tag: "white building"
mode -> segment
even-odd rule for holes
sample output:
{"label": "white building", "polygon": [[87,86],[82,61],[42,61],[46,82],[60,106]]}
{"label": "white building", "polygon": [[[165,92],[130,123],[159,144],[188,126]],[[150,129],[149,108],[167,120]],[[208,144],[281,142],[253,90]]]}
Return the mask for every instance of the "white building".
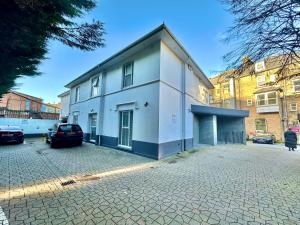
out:
{"label": "white building", "polygon": [[60,114],[60,118],[68,118],[69,116],[70,100],[70,91],[66,91],[61,94],[57,96],[60,98],[61,107]]}
{"label": "white building", "polygon": [[[196,144],[201,143],[216,144],[218,140],[218,120],[217,116],[226,116],[233,114],[233,119],[239,126],[240,135],[244,132],[244,117],[247,113],[243,111],[217,109],[210,107],[198,107],[208,105],[209,98],[207,90],[214,87],[202,71],[165,25],[161,26],[151,32],[66,85],[70,90],[70,113],[69,122],[77,123],[82,127],[85,134],[85,140],[101,145],[129,151],[138,154],[157,159],[191,148]],[[245,137],[241,136],[234,142],[245,142]],[[222,120],[219,124],[227,124]]]}

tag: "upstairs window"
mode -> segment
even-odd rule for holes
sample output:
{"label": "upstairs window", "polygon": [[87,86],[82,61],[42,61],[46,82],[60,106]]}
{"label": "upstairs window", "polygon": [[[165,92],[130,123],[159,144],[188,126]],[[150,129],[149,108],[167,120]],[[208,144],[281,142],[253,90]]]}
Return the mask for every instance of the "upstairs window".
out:
{"label": "upstairs window", "polygon": [[294,92],[300,92],[300,80],[294,80],[293,82],[293,86]]}
{"label": "upstairs window", "polygon": [[96,78],[92,78],[91,83],[91,97],[94,97],[99,95],[99,77],[94,77]]}
{"label": "upstairs window", "polygon": [[228,94],[230,89],[230,88],[228,83],[224,83],[226,84],[223,84],[223,92],[224,94]]}
{"label": "upstairs window", "polygon": [[268,93],[257,94],[256,96],[257,106],[264,106],[273,105],[277,105],[277,96],[276,92],[270,92]]}
{"label": "upstairs window", "polygon": [[80,87],[76,87],[75,92],[75,102],[79,102],[80,96]]}
{"label": "upstairs window", "polygon": [[261,86],[265,85],[266,82],[265,77],[264,75],[259,75],[261,76],[257,76],[256,81],[257,81],[257,85],[258,87]]}
{"label": "upstairs window", "polygon": [[276,74],[271,74],[270,77],[270,82],[275,82],[276,80]]}
{"label": "upstairs window", "polygon": [[263,61],[255,63],[255,72],[260,72],[264,70],[265,70],[265,63],[266,62]]}
{"label": "upstairs window", "polygon": [[276,92],[270,92],[272,93],[267,93],[267,97],[268,105],[276,105],[277,103],[277,97]]}
{"label": "upstairs window", "polygon": [[25,110],[28,111],[30,110],[30,104],[31,106],[30,102],[31,104],[30,100],[26,99],[25,102]]}
{"label": "upstairs window", "polygon": [[130,86],[133,84],[133,66],[134,66],[133,62],[131,62],[126,64],[125,64],[123,68],[123,88]]}
{"label": "upstairs window", "polygon": [[204,103],[208,104],[209,102],[209,95],[208,91],[204,88],[202,88],[202,99]]}
{"label": "upstairs window", "polygon": [[265,94],[258,94],[257,97],[257,104],[258,106],[262,106],[266,105],[266,103]]}

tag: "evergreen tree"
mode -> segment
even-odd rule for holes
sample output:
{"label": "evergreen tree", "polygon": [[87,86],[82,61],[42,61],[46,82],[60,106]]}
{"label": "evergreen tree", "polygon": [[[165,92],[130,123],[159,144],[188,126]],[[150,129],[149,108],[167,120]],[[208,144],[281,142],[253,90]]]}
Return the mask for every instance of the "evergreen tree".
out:
{"label": "evergreen tree", "polygon": [[0,96],[13,87],[17,78],[23,76],[32,76],[39,75],[38,66],[45,57],[47,50],[47,42],[51,39],[57,40],[71,47],[82,49],[80,50],[90,51],[104,46],[104,38],[103,40],[104,30],[103,23],[96,21],[89,23],[77,24],[74,20],[80,17],[85,13],[93,9],[96,5],[94,0],[4,0],[0,0],[0,80]]}

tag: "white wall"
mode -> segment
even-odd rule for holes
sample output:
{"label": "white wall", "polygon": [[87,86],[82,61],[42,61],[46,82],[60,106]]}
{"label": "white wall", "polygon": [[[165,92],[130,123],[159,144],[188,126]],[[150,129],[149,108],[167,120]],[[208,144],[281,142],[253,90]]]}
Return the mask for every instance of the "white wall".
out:
{"label": "white wall", "polygon": [[[70,108],[70,115],[68,121],[69,122],[73,122],[73,114],[74,112],[78,112],[79,114],[78,119],[78,123],[81,127],[84,133],[89,133],[89,115],[92,113],[97,113],[98,115],[97,121],[98,120],[99,122],[100,98],[101,97],[96,97],[76,104],[72,104]],[[99,125],[98,128],[99,130]]]}
{"label": "white wall", "polygon": [[[133,109],[133,140],[140,141],[155,143],[158,143],[158,119],[159,111],[158,113],[159,93],[159,83],[157,82],[151,84],[128,90],[105,96],[104,111],[103,134],[104,136],[117,137],[119,136],[119,110]],[[148,101],[148,106],[146,107],[143,105]],[[133,104],[130,102],[134,102]]]}
{"label": "white wall", "polygon": [[161,53],[160,76],[160,80],[163,82],[160,82],[159,109],[159,143],[164,143],[182,139],[182,92],[183,66],[183,62],[169,49],[167,45],[161,42]]}
{"label": "white wall", "polygon": [[42,134],[47,133],[49,128],[52,128],[54,124],[58,123],[60,121],[55,120],[35,119],[29,119],[9,118],[0,118],[0,126],[8,126],[6,125],[14,126],[18,126],[22,129],[23,129],[24,134]]}
{"label": "white wall", "polygon": [[[113,67],[105,71],[104,80],[100,79],[100,83],[103,83],[103,90],[99,90],[103,95],[95,98],[90,98],[91,80],[86,81],[80,84],[80,102],[74,103],[76,87],[72,88],[72,100],[69,123],[73,121],[73,112],[79,112],[78,122],[85,133],[89,133],[89,117],[90,113],[98,113],[97,129],[97,133],[106,136],[115,137],[119,136],[119,110],[123,107],[134,110],[133,117],[133,140],[158,143],[158,106],[159,86],[158,82],[160,69],[160,45],[156,44],[133,56]],[[129,61],[134,61],[133,85],[128,88],[122,90],[123,65]],[[127,102],[136,102],[138,109],[131,104],[125,105],[118,108],[119,104],[129,103]],[[100,103],[102,97],[104,109],[100,110]],[[101,127],[100,116],[103,116],[103,127]],[[149,105],[146,108],[144,105],[147,101]],[[104,115],[100,115],[102,111]]]}
{"label": "white wall", "polygon": [[129,62],[134,62],[133,82],[133,86],[140,85],[151,81],[158,80],[160,71],[159,67],[160,63],[160,48],[159,43],[155,45],[147,48],[143,51],[127,59],[121,63],[110,69],[106,71],[105,88],[105,94],[107,94],[122,90],[123,65]]}
{"label": "white wall", "polygon": [[61,103],[61,107],[60,116],[62,117],[69,116],[70,100],[70,94],[66,94],[68,95],[65,95],[61,97],[60,96]]}
{"label": "white wall", "polygon": [[[191,104],[205,104],[202,93],[204,88],[207,90],[204,84],[198,76],[193,71],[192,67],[180,60],[170,48],[161,41],[161,51],[160,78],[162,82],[160,84],[160,106],[159,110],[160,114],[159,123],[159,143],[169,142],[171,141],[180,140],[183,138],[188,139],[193,138],[193,131],[194,117],[191,111]],[[183,106],[183,78],[185,75],[185,89],[186,93],[184,98],[185,104]],[[185,120],[183,124],[182,115],[183,111],[185,114]],[[182,135],[183,127],[184,125],[184,135]]]}

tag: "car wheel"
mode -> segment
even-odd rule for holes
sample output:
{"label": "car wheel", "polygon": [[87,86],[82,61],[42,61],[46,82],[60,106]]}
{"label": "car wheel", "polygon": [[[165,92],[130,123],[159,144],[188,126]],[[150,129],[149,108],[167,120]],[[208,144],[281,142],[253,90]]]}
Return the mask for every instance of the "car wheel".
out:
{"label": "car wheel", "polygon": [[24,139],[22,139],[18,141],[18,144],[23,144],[24,143]]}
{"label": "car wheel", "polygon": [[83,142],[81,140],[80,142],[79,140],[78,145],[81,146]]}

